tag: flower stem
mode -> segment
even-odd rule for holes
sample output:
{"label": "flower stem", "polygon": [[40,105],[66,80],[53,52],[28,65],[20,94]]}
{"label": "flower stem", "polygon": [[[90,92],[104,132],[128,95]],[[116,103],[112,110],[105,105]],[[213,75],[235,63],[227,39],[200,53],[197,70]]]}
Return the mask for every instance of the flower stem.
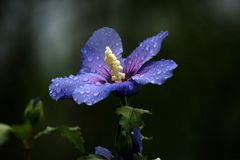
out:
{"label": "flower stem", "polygon": [[31,148],[26,148],[25,152],[26,150],[26,160],[31,160]]}
{"label": "flower stem", "polygon": [[122,98],[122,102],[123,106],[128,106],[128,104],[127,97],[125,96],[123,97]]}

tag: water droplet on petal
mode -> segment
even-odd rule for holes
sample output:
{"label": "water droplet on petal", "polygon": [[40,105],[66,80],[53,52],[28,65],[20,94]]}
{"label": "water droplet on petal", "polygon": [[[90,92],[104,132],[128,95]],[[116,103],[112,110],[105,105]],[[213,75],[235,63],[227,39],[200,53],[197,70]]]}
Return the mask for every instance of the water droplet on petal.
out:
{"label": "water droplet on petal", "polygon": [[99,82],[95,82],[95,86],[96,85],[98,86],[102,84]]}
{"label": "water droplet on petal", "polygon": [[153,47],[156,48],[157,47],[157,43],[154,43]]}
{"label": "water droplet on petal", "polygon": [[157,70],[157,74],[161,74],[161,73],[160,69],[158,72]]}
{"label": "water droplet on petal", "polygon": [[103,65],[98,65],[99,68],[103,67],[101,66]]}
{"label": "water droplet on petal", "polygon": [[79,77],[74,77],[73,80],[77,80],[78,78]]}
{"label": "water droplet on petal", "polygon": [[98,55],[96,58],[98,61],[100,59]]}
{"label": "water droplet on petal", "polygon": [[85,92],[89,94],[91,92],[88,90]]}
{"label": "water droplet on petal", "polygon": [[75,76],[71,75],[70,74],[69,78],[73,78]]}
{"label": "water droplet on petal", "polygon": [[91,62],[92,62],[92,58],[90,57],[88,57],[88,61]]}
{"label": "water droplet on petal", "polygon": [[80,91],[80,94],[84,94],[84,91]]}
{"label": "water droplet on petal", "polygon": [[97,92],[92,95],[97,96],[100,94]]}
{"label": "water droplet on petal", "polygon": [[96,73],[96,70],[95,69],[91,69],[92,74],[93,73]]}
{"label": "water droplet on petal", "polygon": [[85,77],[83,79],[84,82],[88,81],[88,79],[89,78]]}
{"label": "water droplet on petal", "polygon": [[148,51],[149,50],[149,46],[146,46],[145,50]]}
{"label": "water droplet on petal", "polygon": [[56,83],[55,86],[58,87],[59,85],[59,83]]}

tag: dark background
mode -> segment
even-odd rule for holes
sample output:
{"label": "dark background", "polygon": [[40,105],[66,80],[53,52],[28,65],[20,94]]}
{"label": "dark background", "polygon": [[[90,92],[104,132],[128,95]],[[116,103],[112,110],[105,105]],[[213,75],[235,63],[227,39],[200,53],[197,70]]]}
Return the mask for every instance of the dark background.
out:
{"label": "dark background", "polygon": [[[147,85],[140,93],[129,99],[132,106],[145,108],[153,110],[153,115],[146,117],[146,127],[142,133],[147,136],[153,136],[154,140],[144,142],[144,153],[151,158],[160,157],[165,160],[240,160],[240,87],[239,83],[240,79],[239,73],[240,65],[239,61],[240,23],[240,0],[154,0],[150,1],[124,0],[49,0],[35,1],[1,0],[0,6],[0,123],[14,124],[23,122],[22,113],[29,100],[39,95],[43,100],[46,119],[44,125],[50,125],[54,126],[61,125],[80,126],[84,137],[87,153],[92,153],[95,145],[100,145],[112,149],[117,121],[114,111],[120,104],[118,98],[112,95],[94,106],[77,105],[72,101],[55,102],[48,96],[48,87],[50,79],[77,73],[81,62],[80,55],[80,50],[91,34],[100,27],[107,26],[116,29],[122,38],[124,49],[124,56],[128,55],[141,41],[163,30],[169,30],[169,35],[163,45],[161,52],[155,59],[167,58],[175,60],[179,66],[171,79],[161,86]],[[44,137],[35,143],[32,155],[34,160],[55,160],[76,159],[78,154],[74,147],[57,135]],[[19,142],[13,139],[0,148],[0,159],[24,159],[24,151]]]}

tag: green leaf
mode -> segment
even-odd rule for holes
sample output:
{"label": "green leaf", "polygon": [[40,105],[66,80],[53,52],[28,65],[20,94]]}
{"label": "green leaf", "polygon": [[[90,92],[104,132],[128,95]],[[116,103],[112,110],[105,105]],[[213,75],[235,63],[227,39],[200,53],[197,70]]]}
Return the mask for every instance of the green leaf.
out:
{"label": "green leaf", "polygon": [[60,135],[67,139],[68,141],[74,145],[76,149],[77,149],[82,153],[84,153],[84,144],[83,146],[84,141],[81,135],[80,128],[78,127],[69,127],[65,126],[59,127],[52,127],[48,126],[47,128],[42,131],[38,133],[34,136],[34,139],[38,139],[40,137],[44,135],[49,135],[55,133],[55,132],[60,133]]}
{"label": "green leaf", "polygon": [[0,145],[4,144],[8,139],[9,137],[10,132],[11,134],[12,128],[12,127],[6,124],[0,123]]}
{"label": "green leaf", "polygon": [[82,153],[84,153],[84,144],[83,146],[84,141],[81,135],[80,128],[78,127],[70,127],[62,126],[64,127],[59,127],[58,130],[63,137],[64,137],[71,143]]}
{"label": "green leaf", "polygon": [[43,108],[43,104],[41,100],[38,98],[34,98],[36,99],[32,99],[29,103],[24,112],[25,121],[26,120],[31,122],[31,124],[36,124],[41,121],[43,120],[44,116]]}
{"label": "green leaf", "polygon": [[122,132],[129,133],[133,130],[133,128],[139,127],[143,125],[143,115],[146,114],[153,114],[148,110],[146,110],[137,108],[133,108],[129,106],[124,106],[116,109],[116,114],[120,116],[119,124],[122,126]]}
{"label": "green leaf", "polygon": [[34,137],[35,140],[44,135],[49,135],[56,132],[57,130],[58,129],[53,127],[47,126],[46,129],[36,134]]}
{"label": "green leaf", "polygon": [[100,156],[92,154],[90,154],[90,155],[79,158],[76,160],[106,160],[106,159]]}
{"label": "green leaf", "polygon": [[16,125],[12,126],[13,132],[16,137],[21,140],[25,140],[29,138],[31,135],[32,131],[32,127],[30,123],[29,122],[25,122],[25,123],[20,125]]}

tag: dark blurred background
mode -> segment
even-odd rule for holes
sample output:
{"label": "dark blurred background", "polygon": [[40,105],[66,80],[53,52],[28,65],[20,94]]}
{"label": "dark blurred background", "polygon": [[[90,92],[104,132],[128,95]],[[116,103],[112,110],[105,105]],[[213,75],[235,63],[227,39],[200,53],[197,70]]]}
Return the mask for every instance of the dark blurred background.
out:
{"label": "dark blurred background", "polygon": [[[43,101],[46,119],[44,125],[50,125],[54,126],[61,125],[80,126],[86,142],[85,144],[87,153],[92,153],[95,145],[99,145],[113,149],[114,135],[116,131],[117,118],[113,111],[120,105],[118,98],[113,95],[90,108],[84,105],[77,105],[72,101],[55,102],[48,96],[48,87],[50,79],[77,73],[81,62],[80,55],[80,50],[91,34],[100,27],[107,26],[116,29],[122,38],[124,50],[124,56],[128,55],[141,41],[163,30],[169,30],[169,36],[164,42],[161,52],[155,59],[167,58],[175,60],[179,66],[171,79],[161,86],[147,85],[140,93],[129,99],[132,106],[145,108],[153,110],[153,115],[146,117],[146,127],[142,133],[147,136],[153,136],[154,140],[144,142],[144,153],[151,158],[160,157],[164,160],[240,160],[240,78],[239,74],[240,64],[239,48],[240,44],[240,0],[153,0],[149,1],[131,0],[49,0],[35,1],[1,0],[0,7],[0,123],[14,124],[23,122],[22,113],[29,100],[39,95]],[[57,160],[75,159],[78,155],[76,149],[58,135],[45,136],[34,144],[33,155],[33,160]],[[0,159],[8,160],[16,159],[20,160],[24,159],[24,151],[19,142],[13,139],[0,148]]]}

